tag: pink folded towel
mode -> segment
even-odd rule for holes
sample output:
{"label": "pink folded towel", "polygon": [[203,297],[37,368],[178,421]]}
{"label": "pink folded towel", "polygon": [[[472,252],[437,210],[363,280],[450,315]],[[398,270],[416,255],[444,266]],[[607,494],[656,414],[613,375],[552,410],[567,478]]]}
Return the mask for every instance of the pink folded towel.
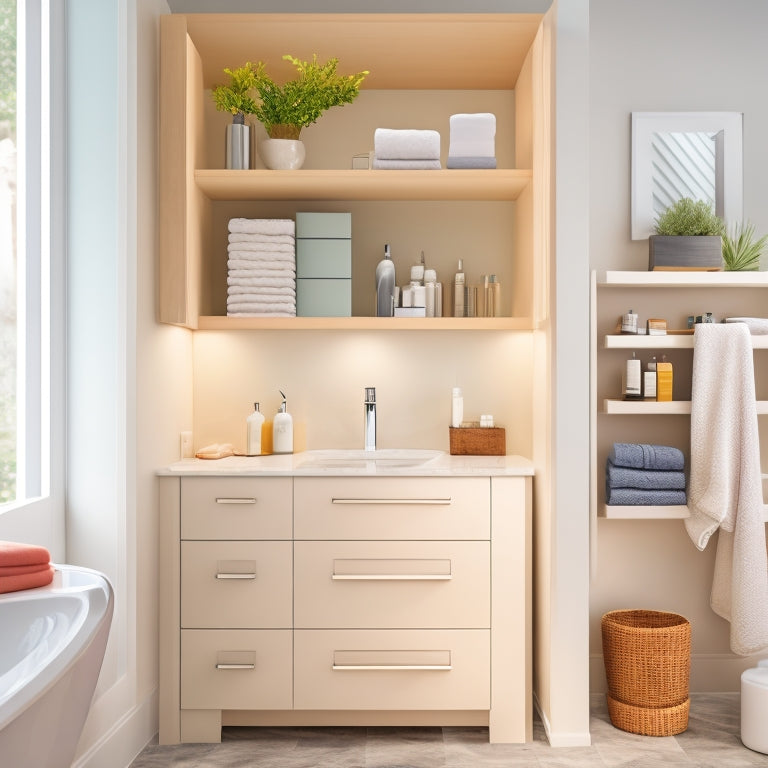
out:
{"label": "pink folded towel", "polygon": [[54,567],[48,566],[42,571],[32,573],[4,576],[0,576],[0,594],[46,586],[52,582],[54,574]]}
{"label": "pink folded towel", "polygon": [[50,552],[43,546],[20,543],[8,541],[0,541],[0,566],[23,566],[47,564],[50,562]]}
{"label": "pink folded towel", "polygon": [[0,577],[31,574],[46,571],[49,567],[49,562],[44,564],[9,566],[4,566],[0,565]]}

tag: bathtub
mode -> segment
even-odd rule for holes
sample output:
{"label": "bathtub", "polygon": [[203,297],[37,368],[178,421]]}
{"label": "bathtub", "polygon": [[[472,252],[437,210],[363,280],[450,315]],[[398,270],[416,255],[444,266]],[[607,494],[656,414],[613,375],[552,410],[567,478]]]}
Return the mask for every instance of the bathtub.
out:
{"label": "bathtub", "polygon": [[9,768],[70,768],[88,712],[103,659],[113,612],[113,590],[107,578],[95,571],[57,564],[54,579],[49,586],[0,595],[0,764]]}

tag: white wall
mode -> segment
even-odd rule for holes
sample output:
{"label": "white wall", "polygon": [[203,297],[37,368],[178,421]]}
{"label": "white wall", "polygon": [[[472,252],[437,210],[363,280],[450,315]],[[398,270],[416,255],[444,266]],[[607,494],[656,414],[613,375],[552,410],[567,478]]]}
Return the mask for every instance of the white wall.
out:
{"label": "white wall", "polygon": [[[590,103],[591,107],[590,214],[590,256],[593,269],[647,270],[648,243],[630,240],[630,115],[632,111],[736,111],[744,113],[744,214],[762,234],[768,231],[768,188],[763,181],[768,162],[765,137],[768,132],[768,104],[761,81],[768,65],[765,31],[768,26],[768,5],[750,0],[678,0],[672,4],[663,0],[590,0]],[[703,554],[697,551],[685,533],[682,522],[633,522],[601,520],[598,525],[597,571],[591,594],[592,686],[599,689],[604,685],[600,644],[599,616],[611,608],[642,607],[675,611],[691,618],[693,633],[691,690],[738,691],[740,670],[752,663],[733,656],[728,649],[728,624],[713,613],[708,604],[713,569],[714,541]]]}

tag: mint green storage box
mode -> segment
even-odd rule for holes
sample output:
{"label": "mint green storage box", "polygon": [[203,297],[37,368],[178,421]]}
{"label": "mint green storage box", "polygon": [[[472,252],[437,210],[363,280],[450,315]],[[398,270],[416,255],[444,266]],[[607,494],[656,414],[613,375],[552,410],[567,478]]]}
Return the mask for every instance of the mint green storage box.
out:
{"label": "mint green storage box", "polygon": [[296,282],[297,316],[304,317],[351,317],[351,279],[321,278],[298,278]]}
{"label": "mint green storage box", "polygon": [[343,278],[350,279],[352,275],[352,256],[350,239],[296,239],[296,278]]}
{"label": "mint green storage box", "polygon": [[296,238],[351,239],[351,213],[330,213],[296,212]]}

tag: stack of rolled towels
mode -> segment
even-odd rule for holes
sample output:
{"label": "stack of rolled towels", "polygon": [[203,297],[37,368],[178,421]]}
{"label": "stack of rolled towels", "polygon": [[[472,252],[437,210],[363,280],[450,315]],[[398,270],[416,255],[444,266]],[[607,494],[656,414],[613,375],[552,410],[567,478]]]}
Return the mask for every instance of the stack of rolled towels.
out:
{"label": "stack of rolled towels", "polygon": [[630,443],[614,443],[607,460],[606,469],[606,503],[610,505],[686,505],[686,480],[684,470],[684,456],[680,450],[670,446]]}
{"label": "stack of rolled towels", "polygon": [[472,168],[477,169],[496,169],[495,144],[496,122],[495,115],[491,113],[472,113],[470,114],[454,114],[449,119],[450,130],[449,149],[447,161],[447,168],[452,169]]}
{"label": "stack of rolled towels", "polygon": [[260,219],[232,218],[229,223],[227,316],[296,316],[296,285],[295,222],[291,219]]}
{"label": "stack of rolled towels", "polygon": [[433,130],[403,129],[393,129],[377,128],[374,134],[374,148],[373,169],[405,169],[428,170],[441,169],[440,152],[440,134]]}
{"label": "stack of rolled towels", "polygon": [[0,541],[0,593],[4,593],[46,586],[53,580],[54,570],[50,563],[50,553],[44,546],[6,541]]}

